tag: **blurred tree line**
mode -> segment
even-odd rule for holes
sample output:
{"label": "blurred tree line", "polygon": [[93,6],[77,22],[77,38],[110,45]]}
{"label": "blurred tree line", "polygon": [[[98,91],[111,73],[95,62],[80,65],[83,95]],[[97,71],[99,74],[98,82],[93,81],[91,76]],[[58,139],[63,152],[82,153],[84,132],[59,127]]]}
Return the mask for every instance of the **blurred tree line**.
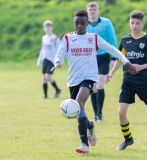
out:
{"label": "blurred tree line", "polygon": [[[70,32],[74,30],[73,21],[73,17],[75,10],[80,9],[85,9],[90,0],[18,0],[14,1],[10,0],[0,0],[0,44],[0,60],[3,61],[13,60],[18,61],[37,58],[41,47],[41,38],[44,34],[43,27],[42,25],[44,21],[48,19],[54,22],[54,33],[58,35],[61,39],[65,33]],[[116,33],[118,44],[119,44],[120,39],[123,35],[128,33],[130,30],[128,23],[129,18],[129,14],[131,11],[136,9],[144,11],[147,16],[146,4],[144,6],[144,0],[124,0],[122,1],[118,0],[94,0],[99,3],[101,14],[100,16],[110,18],[114,26]],[[147,31],[147,26],[146,24],[143,31]]]}

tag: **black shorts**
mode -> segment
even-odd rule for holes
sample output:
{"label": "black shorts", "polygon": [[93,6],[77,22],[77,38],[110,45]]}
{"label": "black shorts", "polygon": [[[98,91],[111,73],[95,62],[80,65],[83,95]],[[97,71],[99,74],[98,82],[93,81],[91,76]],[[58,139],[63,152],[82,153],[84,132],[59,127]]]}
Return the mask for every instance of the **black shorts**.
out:
{"label": "black shorts", "polygon": [[97,83],[91,80],[85,80],[83,81],[78,85],[71,87],[69,87],[70,95],[71,99],[76,99],[77,95],[79,91],[80,87],[85,87],[89,89],[90,93],[93,93],[92,88],[93,88],[93,84],[95,83]]}
{"label": "black shorts", "polygon": [[125,103],[130,104],[135,103],[135,94],[137,94],[140,99],[140,100],[144,101],[144,102],[147,106],[147,83],[146,85],[144,84],[132,85],[128,83],[124,82],[123,83],[121,87],[119,99],[119,103]]}
{"label": "black shorts", "polygon": [[110,56],[107,52],[107,54],[97,55],[97,59],[98,67],[99,74],[105,75],[109,73],[109,66],[110,60]]}
{"label": "black shorts", "polygon": [[53,71],[50,71],[52,67],[53,69],[54,65],[51,61],[50,61],[46,59],[44,59],[42,68],[42,72],[43,74],[48,73],[49,74],[53,74]]}

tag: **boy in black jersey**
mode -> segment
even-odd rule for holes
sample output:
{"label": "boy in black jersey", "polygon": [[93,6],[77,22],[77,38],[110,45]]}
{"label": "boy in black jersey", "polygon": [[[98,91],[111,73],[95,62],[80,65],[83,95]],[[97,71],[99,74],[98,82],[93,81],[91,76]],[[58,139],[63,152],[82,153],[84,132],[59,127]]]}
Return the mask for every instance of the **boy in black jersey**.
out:
{"label": "boy in black jersey", "polygon": [[[133,145],[134,141],[129,128],[129,122],[127,116],[126,117],[129,104],[135,103],[135,94],[137,94],[141,101],[142,100],[147,106],[147,34],[142,31],[142,27],[143,28],[145,23],[144,20],[144,14],[142,11],[134,10],[134,11],[130,13],[130,18],[129,22],[131,30],[131,33],[126,35],[122,37],[120,45],[119,50],[123,52],[127,59],[133,64],[136,69],[138,73],[135,75],[131,75],[124,67],[123,69],[124,73],[123,77],[123,81],[120,92],[119,101],[119,112],[118,110],[120,124],[123,135],[125,139],[125,140],[121,145],[117,147],[117,150],[123,150],[129,145]],[[108,83],[110,79],[116,71],[119,67],[120,67],[121,63],[120,60],[116,61],[114,66],[111,72],[106,77],[106,83]]]}

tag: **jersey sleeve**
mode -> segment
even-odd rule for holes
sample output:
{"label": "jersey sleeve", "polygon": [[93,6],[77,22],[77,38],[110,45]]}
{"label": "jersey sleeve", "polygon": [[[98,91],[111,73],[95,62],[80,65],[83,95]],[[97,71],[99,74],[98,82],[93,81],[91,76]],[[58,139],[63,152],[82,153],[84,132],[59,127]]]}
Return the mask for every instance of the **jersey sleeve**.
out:
{"label": "jersey sleeve", "polygon": [[60,38],[58,36],[55,40],[55,45],[57,50],[58,49],[60,42]]}
{"label": "jersey sleeve", "polygon": [[42,50],[43,44],[43,36],[42,38],[42,44],[40,52],[38,58],[37,62],[37,66],[40,66],[41,62],[42,64],[43,58],[43,54]]}
{"label": "jersey sleeve", "polygon": [[55,56],[54,63],[55,64],[58,62],[60,62],[61,66],[64,62],[64,57],[66,53],[67,47],[67,43],[65,39],[65,37],[63,37],[59,45],[57,52]]}
{"label": "jersey sleeve", "polygon": [[[110,20],[108,19],[107,23],[106,27],[107,25],[107,34],[109,39],[109,43],[115,47],[117,47],[117,44],[115,32],[114,28]],[[111,55],[111,58],[112,60],[116,60],[116,57],[113,55]]]}
{"label": "jersey sleeve", "polygon": [[[126,51],[123,47],[122,45],[122,41],[121,40],[119,47],[120,52],[121,51],[123,55],[126,55]],[[118,60],[119,62],[123,62],[119,59]]]}
{"label": "jersey sleeve", "polygon": [[106,41],[99,36],[98,37],[97,44],[99,48],[106,50],[107,52],[113,55],[119,59],[125,64],[130,61],[115,47],[106,42]]}

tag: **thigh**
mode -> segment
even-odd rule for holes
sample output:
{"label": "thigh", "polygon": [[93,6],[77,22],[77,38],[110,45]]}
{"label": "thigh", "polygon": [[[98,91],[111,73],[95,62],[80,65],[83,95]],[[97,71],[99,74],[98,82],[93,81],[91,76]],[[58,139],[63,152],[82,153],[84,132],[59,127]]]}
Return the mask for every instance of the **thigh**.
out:
{"label": "thigh", "polygon": [[136,93],[141,100],[147,105],[147,85],[139,85],[141,86],[136,86]]}
{"label": "thigh", "polygon": [[121,113],[126,114],[128,109],[129,104],[125,103],[120,103],[119,106],[119,111],[118,109],[119,113]]}
{"label": "thigh", "polygon": [[110,56],[109,54],[104,54],[102,55],[98,55],[97,58],[98,68],[99,74],[105,75],[108,74],[109,70]]}
{"label": "thigh", "polygon": [[87,87],[81,86],[77,95],[76,99],[77,101],[80,105],[83,110],[85,105],[85,104],[88,98],[89,98],[90,92],[90,91]]}
{"label": "thigh", "polygon": [[80,84],[80,88],[83,87],[87,88],[91,94],[92,92],[93,94],[93,89],[92,91],[94,83],[97,83],[91,80],[85,80],[81,82]]}
{"label": "thigh", "polygon": [[95,84],[96,82],[89,80],[85,80],[83,81],[79,84],[79,85],[71,87],[69,87],[70,95],[71,99],[76,99],[78,94],[79,94],[79,91],[81,95],[81,91],[80,88],[82,88],[83,87],[88,89],[89,94],[93,92],[92,90],[94,82]]}
{"label": "thigh", "polygon": [[98,82],[97,89],[103,89],[104,88],[105,80],[105,75],[100,75],[99,73],[98,78]]}
{"label": "thigh", "polygon": [[79,91],[77,95],[76,99],[80,105],[82,107],[80,108],[84,108],[84,106],[86,102],[89,97],[90,93],[94,91],[92,91],[93,85],[95,82],[90,80],[85,80],[81,82],[80,85]]}
{"label": "thigh", "polygon": [[119,98],[119,103],[125,103],[130,104],[135,103],[135,90],[132,86],[128,84],[123,82],[122,86],[121,87]]}
{"label": "thigh", "polygon": [[70,94],[70,98],[75,100],[79,91],[80,86],[78,84],[77,86],[69,87]]}

